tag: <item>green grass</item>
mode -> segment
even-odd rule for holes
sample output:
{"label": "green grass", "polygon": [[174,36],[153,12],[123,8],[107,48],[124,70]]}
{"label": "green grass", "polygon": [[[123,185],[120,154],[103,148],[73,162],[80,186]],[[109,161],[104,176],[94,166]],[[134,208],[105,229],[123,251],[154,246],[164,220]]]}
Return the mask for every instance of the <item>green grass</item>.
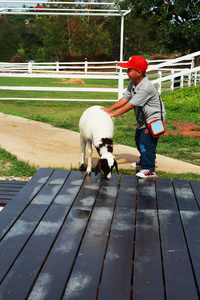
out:
{"label": "green grass", "polygon": [[[200,138],[186,137],[180,134],[176,135],[178,127],[175,122],[184,123],[191,123],[197,125],[197,130],[200,131],[200,85],[193,87],[187,87],[171,92],[164,92],[161,96],[166,108],[167,114],[165,123],[167,134],[160,137],[157,148],[157,153],[163,155],[191,163],[200,166]],[[0,101],[0,111],[7,114],[15,115],[47,123],[57,127],[78,131],[78,124],[80,116],[87,107],[94,105],[110,106],[112,102],[86,102],[82,101],[78,102],[46,101],[7,101]],[[118,143],[130,146],[135,147],[134,137],[136,126],[136,122],[133,111],[129,112],[121,116],[115,118],[115,124],[114,143]],[[42,79],[16,78],[0,78],[2,85],[53,86],[63,86],[63,80],[61,79],[46,79]],[[84,80],[85,85],[78,85],[82,87],[85,86],[97,87],[95,86],[113,87],[117,87],[117,81],[111,80],[99,80],[99,86],[96,80]],[[77,93],[76,97],[92,99],[98,98],[101,94],[104,99],[108,96],[103,93]],[[13,97],[17,97],[22,92],[15,91],[0,91],[0,97],[7,97],[12,92]],[[73,97],[72,93],[67,94],[63,91],[61,98]],[[29,92],[29,97],[34,97],[35,93],[39,93],[39,97],[42,97],[40,92]],[[58,98],[58,93],[54,93],[54,97]],[[111,100],[115,96],[110,93]],[[48,92],[45,94],[52,98]],[[64,86],[69,86],[65,82]],[[162,172],[159,176],[162,177]]]}
{"label": "green grass", "polygon": [[[103,79],[95,80],[97,79],[83,79],[84,84],[69,84],[68,82],[69,78],[62,79],[34,78],[24,78],[0,77],[0,86],[26,86],[35,87],[39,86],[48,87],[71,87],[92,88],[90,87],[97,88],[118,88],[118,81],[110,79],[107,80]],[[0,90],[0,98],[29,98],[60,99],[109,99],[114,100],[112,99],[117,99],[118,95],[117,93],[101,92],[65,92],[43,91],[26,91]]]}
{"label": "green grass", "polygon": [[13,176],[14,177],[30,177],[34,175],[37,170],[34,166],[30,166],[28,163],[20,161],[15,157],[17,156],[12,155],[6,151],[4,149],[0,148],[0,176],[7,177]]}
{"label": "green grass", "polygon": [[52,86],[61,87],[78,87],[76,86],[83,87],[103,87],[107,88],[109,87],[118,88],[118,81],[113,79],[107,79],[109,80],[101,79],[97,79],[99,80],[93,79],[83,79],[83,84],[72,84],[68,83],[69,78],[58,79],[56,78],[24,78],[6,77],[2,77],[0,78],[1,86],[33,86],[54,87]]}

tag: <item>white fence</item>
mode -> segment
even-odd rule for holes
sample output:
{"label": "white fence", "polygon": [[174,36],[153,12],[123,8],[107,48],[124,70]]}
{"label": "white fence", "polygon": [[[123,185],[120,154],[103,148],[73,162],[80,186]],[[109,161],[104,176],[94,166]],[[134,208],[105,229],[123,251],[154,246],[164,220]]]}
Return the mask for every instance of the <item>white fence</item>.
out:
{"label": "white fence", "polygon": [[[0,63],[0,77],[18,77],[41,78],[69,78],[92,79],[114,79],[118,80],[118,88],[91,88],[69,87],[46,87],[8,86],[0,86],[1,90],[45,91],[79,92],[83,93],[85,92],[112,93],[118,93],[118,99],[84,99],[72,99],[61,99],[27,98],[6,98],[0,97],[3,100],[17,99],[30,100],[49,100],[72,101],[116,101],[123,95],[124,89],[124,80],[128,78],[127,73],[117,66],[117,61],[107,62],[88,62],[87,60],[84,62],[75,62],[37,63],[33,62],[25,63]],[[147,72],[147,76],[158,89],[159,94],[164,91],[169,90],[173,91],[176,88],[182,88],[185,86],[196,85],[200,79],[200,67],[194,68],[194,61],[196,56],[200,55],[200,50],[198,52],[171,60],[166,60],[148,61],[149,66]]]}
{"label": "white fence", "polygon": [[48,73],[55,74],[59,74],[64,76],[76,74],[83,75],[86,79],[88,74],[93,75],[97,74],[100,75],[114,75],[118,73],[117,61],[101,62],[88,62],[86,59],[85,62],[62,62],[40,63],[33,62],[23,63],[0,63],[0,72],[5,73],[9,72],[10,73],[15,73],[38,74],[44,74]]}
{"label": "white fence", "polygon": [[151,81],[156,87],[157,85],[158,92],[160,95],[162,91],[168,91],[166,90],[172,91],[176,88],[184,88],[182,87],[187,86],[196,85],[200,80],[200,67],[198,67],[191,69],[187,70],[183,70],[177,71],[171,70],[171,75],[166,75],[166,73],[164,77],[162,71],[158,71],[158,74],[159,78]]}

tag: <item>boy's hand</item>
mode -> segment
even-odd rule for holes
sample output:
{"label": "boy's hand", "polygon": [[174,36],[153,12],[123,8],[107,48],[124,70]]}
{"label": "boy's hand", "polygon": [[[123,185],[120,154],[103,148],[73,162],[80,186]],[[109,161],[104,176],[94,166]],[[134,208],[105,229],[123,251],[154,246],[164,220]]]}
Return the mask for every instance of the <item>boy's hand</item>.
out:
{"label": "boy's hand", "polygon": [[100,109],[102,109],[102,110],[108,113],[110,112],[110,109],[107,107],[108,108],[104,107]]}
{"label": "boy's hand", "polygon": [[109,117],[113,117],[112,114],[111,110],[109,109],[111,108],[100,108],[104,111],[106,112],[111,116]]}

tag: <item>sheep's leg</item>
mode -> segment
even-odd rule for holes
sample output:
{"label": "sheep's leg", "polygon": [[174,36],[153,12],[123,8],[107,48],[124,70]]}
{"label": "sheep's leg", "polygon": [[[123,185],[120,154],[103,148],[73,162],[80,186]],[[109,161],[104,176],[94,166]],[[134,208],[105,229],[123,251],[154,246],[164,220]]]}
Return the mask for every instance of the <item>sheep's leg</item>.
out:
{"label": "sheep's leg", "polygon": [[91,141],[87,141],[88,151],[88,160],[87,173],[90,174],[91,173],[91,169],[92,163],[91,165],[92,150],[92,145]]}
{"label": "sheep's leg", "polygon": [[81,163],[80,170],[83,171],[84,171],[84,166],[85,156],[85,152],[86,142],[82,135],[80,135],[80,142],[81,156],[82,154],[81,159]]}

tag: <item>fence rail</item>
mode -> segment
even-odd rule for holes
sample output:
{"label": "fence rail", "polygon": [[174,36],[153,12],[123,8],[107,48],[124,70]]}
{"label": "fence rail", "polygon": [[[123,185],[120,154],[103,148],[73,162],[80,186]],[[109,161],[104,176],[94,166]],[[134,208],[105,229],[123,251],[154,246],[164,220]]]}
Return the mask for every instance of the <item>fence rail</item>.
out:
{"label": "fence rail", "polygon": [[[117,61],[103,62],[88,62],[86,59],[85,62],[61,62],[39,63],[32,62],[24,63],[0,63],[0,77],[17,77],[40,78],[64,78],[97,79],[114,79],[118,81],[118,88],[94,88],[66,87],[62,88],[54,87],[31,87],[25,86],[21,87],[11,86],[0,86],[1,90],[45,91],[79,92],[84,93],[84,92],[111,93],[118,93],[118,99],[95,99],[95,101],[116,101],[121,98],[125,89],[124,86],[124,80],[128,78],[127,73],[125,72],[118,66]],[[154,60],[148,61],[148,65],[147,76],[157,88],[160,95],[163,91],[170,90],[172,91],[176,88],[182,88],[186,86],[196,85],[200,79],[200,67],[194,67],[195,57],[200,55],[200,50],[198,52],[171,60]],[[83,101],[94,101],[94,99],[65,99],[23,98],[16,98],[10,97],[4,98],[0,97],[1,100],[11,100],[9,99],[18,100],[38,100]]]}
{"label": "fence rail", "polygon": [[62,75],[69,74],[75,74],[86,75],[90,73],[94,74],[98,72],[98,74],[102,73],[103,74],[108,73],[113,74],[117,74],[118,70],[117,61],[103,62],[88,62],[87,60],[84,62],[63,62],[41,63],[30,62],[26,63],[0,63],[0,73],[13,73],[17,74],[22,72],[27,74],[44,73],[51,72],[59,74],[62,73]]}
{"label": "fence rail", "polygon": [[[61,71],[63,75],[68,74],[75,74],[86,75],[90,73],[104,73],[102,74],[109,73],[114,74],[114,75],[119,73],[119,69],[117,61],[102,62],[88,62],[86,59],[85,62],[58,62],[38,63],[34,62],[20,63],[8,63],[0,62],[0,73],[5,73],[10,72],[16,74],[22,72],[30,74],[39,73],[37,72],[45,73],[50,71],[58,73],[58,75]],[[173,60],[149,60],[148,62],[149,66],[149,70],[156,70],[155,67],[157,67],[158,63],[167,63],[167,66],[174,66]],[[176,67],[189,68],[191,69],[194,68],[194,57],[190,57],[192,58],[186,58],[180,63],[176,62]]]}

